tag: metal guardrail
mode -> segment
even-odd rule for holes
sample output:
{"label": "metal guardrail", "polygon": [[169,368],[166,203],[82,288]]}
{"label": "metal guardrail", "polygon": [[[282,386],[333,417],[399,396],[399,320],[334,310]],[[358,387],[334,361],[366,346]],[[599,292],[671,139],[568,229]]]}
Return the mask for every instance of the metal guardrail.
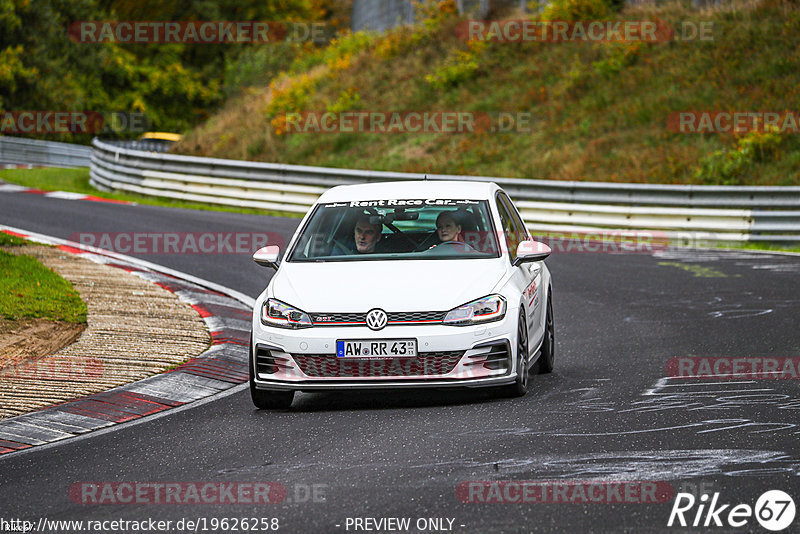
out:
{"label": "metal guardrail", "polygon": [[72,144],[14,137],[0,136],[0,164],[21,164],[56,167],[89,167],[92,153],[92,147]]}
{"label": "metal guardrail", "polygon": [[368,30],[383,31],[401,24],[409,24],[414,22],[414,7],[409,0],[354,0],[351,18],[351,26],[354,31]]}
{"label": "metal guardrail", "polygon": [[530,228],[535,232],[593,232],[601,229],[660,231],[673,238],[695,242],[708,241],[753,241],[800,242],[800,187],[736,186],[698,186],[571,182],[490,177],[415,174],[277,164],[186,156],[133,150],[95,139],[90,173],[92,184],[101,189],[130,191],[141,194],[223,205],[304,213],[324,191],[332,186],[353,183],[429,179],[439,180],[494,181],[513,197]]}
{"label": "metal guardrail", "polygon": [[[351,27],[353,31],[369,30],[376,31],[384,31],[399,25],[415,23],[415,6],[413,0],[354,0],[351,19]],[[483,18],[493,9],[500,8],[516,7],[523,12],[529,10],[527,0],[456,0],[456,5],[459,13],[472,17]]]}
{"label": "metal guardrail", "polygon": [[155,139],[141,139],[137,140],[117,141],[109,141],[109,143],[119,147],[142,151],[153,152],[168,152],[171,147],[175,144],[174,142]]}

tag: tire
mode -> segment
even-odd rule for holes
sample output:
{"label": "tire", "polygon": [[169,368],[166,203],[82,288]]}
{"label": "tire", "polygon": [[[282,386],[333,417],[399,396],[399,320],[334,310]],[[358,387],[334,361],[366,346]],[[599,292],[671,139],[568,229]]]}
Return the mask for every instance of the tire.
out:
{"label": "tire", "polygon": [[270,391],[260,390],[255,387],[255,365],[252,334],[251,336],[249,355],[249,381],[251,397],[252,401],[256,408],[263,410],[272,409],[288,409],[294,400],[295,391]]}
{"label": "tire", "polygon": [[547,374],[552,372],[554,368],[555,349],[554,330],[554,323],[552,301],[552,289],[548,293],[546,315],[544,338],[542,342],[541,354],[539,359],[538,372],[541,374]]}
{"label": "tire", "polygon": [[517,366],[517,376],[515,382],[506,387],[504,392],[506,396],[515,398],[526,395],[528,388],[529,371],[527,358],[528,354],[528,338],[527,327],[524,312],[519,315],[518,325],[517,346],[516,344],[517,354],[516,364]]}

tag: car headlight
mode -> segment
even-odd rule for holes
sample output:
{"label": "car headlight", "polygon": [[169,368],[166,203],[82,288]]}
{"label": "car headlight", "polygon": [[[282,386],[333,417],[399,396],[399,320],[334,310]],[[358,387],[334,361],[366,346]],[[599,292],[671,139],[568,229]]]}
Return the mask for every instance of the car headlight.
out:
{"label": "car headlight", "polygon": [[504,318],[506,311],[506,299],[500,295],[491,295],[463,305],[448,312],[443,320],[444,324],[460,326],[469,325],[500,320]]}
{"label": "car headlight", "polygon": [[283,328],[295,329],[312,327],[313,325],[308,314],[284,303],[274,299],[268,299],[262,307],[261,317],[262,323]]}

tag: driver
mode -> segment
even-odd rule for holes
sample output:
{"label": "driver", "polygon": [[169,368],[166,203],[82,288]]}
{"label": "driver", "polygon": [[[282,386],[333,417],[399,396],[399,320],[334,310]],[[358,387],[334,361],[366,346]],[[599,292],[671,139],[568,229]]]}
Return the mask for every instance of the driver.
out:
{"label": "driver", "polygon": [[462,227],[456,220],[451,212],[443,212],[438,215],[436,222],[437,235],[441,242],[464,242],[464,237],[462,231]]}
{"label": "driver", "polygon": [[382,236],[382,224],[371,224],[369,216],[363,216],[358,219],[354,229],[354,238],[357,252],[362,254],[373,253]]}

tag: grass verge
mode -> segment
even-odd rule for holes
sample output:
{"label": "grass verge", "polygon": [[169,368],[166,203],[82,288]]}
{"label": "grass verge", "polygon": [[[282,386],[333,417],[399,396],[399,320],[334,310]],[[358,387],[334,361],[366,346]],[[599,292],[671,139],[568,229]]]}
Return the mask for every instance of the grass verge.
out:
{"label": "grass verge", "polygon": [[784,246],[777,244],[762,242],[749,242],[736,245],[727,245],[721,244],[716,248],[728,248],[746,250],[755,250],[769,252],[787,252],[800,253],[800,245],[795,244]]}
{"label": "grass verge", "polygon": [[[18,320],[26,318],[41,318],[72,323],[86,323],[87,307],[71,284],[51,269],[47,268],[34,257],[25,255],[15,255],[0,249],[0,318],[8,320]],[[27,244],[25,240],[0,232],[0,246],[9,247],[19,246]]]}
{"label": "grass verge", "polygon": [[25,240],[16,236],[11,235],[4,232],[0,232],[0,247],[9,246],[19,246],[27,244]]}

